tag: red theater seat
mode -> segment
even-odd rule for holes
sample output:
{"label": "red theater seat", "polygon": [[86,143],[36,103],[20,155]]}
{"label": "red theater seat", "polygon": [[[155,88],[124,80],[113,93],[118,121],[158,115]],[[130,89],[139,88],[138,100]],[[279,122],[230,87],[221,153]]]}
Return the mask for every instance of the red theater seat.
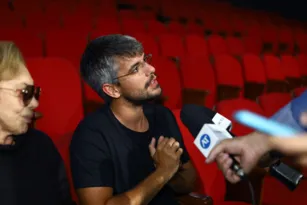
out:
{"label": "red theater seat", "polygon": [[214,55],[215,61],[215,67],[217,79],[218,91],[218,100],[228,99],[235,98],[239,97],[242,93],[241,92],[243,89],[244,84],[243,77],[242,69],[240,63],[233,57],[229,55],[216,55],[215,57]]}
{"label": "red theater seat", "polygon": [[187,32],[187,28],[185,27],[186,26],[178,22],[171,22],[166,26],[168,26],[170,33],[171,33],[179,35],[185,35]]}
{"label": "red theater seat", "polygon": [[46,53],[48,57],[60,57],[65,58],[70,60],[74,63],[76,63],[75,66],[79,68],[79,60],[76,61],[76,59],[80,59],[82,54],[84,51],[86,47],[88,40],[88,32],[84,32],[80,31],[79,32],[64,30],[56,30],[58,31],[53,31],[47,32],[46,37]]}
{"label": "red theater seat", "polygon": [[262,39],[265,44],[271,44],[272,46],[270,50],[271,52],[276,53],[278,52],[278,30],[276,26],[270,23],[265,23],[262,27],[261,31],[262,33]]}
{"label": "red theater seat", "polygon": [[132,36],[142,43],[145,53],[149,53],[153,55],[154,58],[161,55],[159,48],[158,42],[156,40],[152,35],[145,33],[135,33],[130,35],[132,35]]}
{"label": "red theater seat", "polygon": [[172,34],[162,34],[158,36],[159,42],[159,44],[161,51],[162,56],[169,57],[181,57],[185,56],[186,51],[185,50],[182,37],[180,35]]}
{"label": "red theater seat", "polygon": [[279,41],[280,43],[285,45],[284,51],[283,52],[285,53],[292,54],[294,49],[294,44],[293,33],[291,27],[285,26],[287,25],[283,25],[280,27],[279,34]]}
{"label": "red theater seat", "polygon": [[228,51],[227,46],[224,39],[221,37],[217,35],[213,35],[209,37],[208,40],[209,49],[211,54],[214,55],[228,54]]}
{"label": "red theater seat", "polygon": [[19,48],[25,57],[39,57],[43,56],[43,42],[40,36],[36,33],[26,29],[6,29],[0,28],[0,37],[1,41],[13,41]]}
{"label": "red theater seat", "polygon": [[246,82],[252,82],[261,84],[265,84],[266,82],[266,78],[265,69],[263,64],[258,56],[253,54],[244,54],[242,60],[244,72]]}
{"label": "red theater seat", "polygon": [[243,136],[253,132],[253,130],[234,121],[233,116],[236,111],[241,110],[249,110],[249,111],[257,113],[264,116],[264,112],[259,106],[256,102],[246,99],[241,98],[243,99],[238,99],[224,100],[218,103],[217,104],[216,108],[217,112],[218,112],[229,119],[233,122],[233,128],[232,132],[236,135],[239,136]]}
{"label": "red theater seat", "polygon": [[90,38],[93,39],[100,36],[105,35],[117,33],[121,33],[121,30],[120,25],[117,19],[115,18],[97,18],[96,21],[95,25],[95,29],[91,32],[91,34]]}
{"label": "red theater seat", "polygon": [[157,76],[158,76],[157,79],[160,85],[163,90],[163,94],[166,98],[166,102],[163,104],[167,107],[174,109],[178,108],[182,106],[182,96],[181,92],[182,88],[179,71],[174,62],[170,60],[165,57],[153,57],[152,65],[155,67]]}
{"label": "red theater seat", "polygon": [[158,35],[162,34],[169,33],[169,31],[167,27],[162,23],[158,21],[154,20],[148,20],[146,23],[148,32],[153,35]]}
{"label": "red theater seat", "polygon": [[302,93],[306,91],[307,89],[306,87],[299,87],[301,88],[297,88],[293,90],[294,97],[299,97]]}
{"label": "red theater seat", "polygon": [[188,56],[197,57],[201,57],[201,56],[205,57],[209,56],[208,46],[206,41],[202,35],[192,34],[185,36],[185,45],[187,50],[187,54]]}
{"label": "red theater seat", "polygon": [[198,175],[199,180],[197,184],[196,192],[210,196],[213,200],[213,203],[217,205],[248,205],[247,203],[234,201],[225,201],[226,189],[226,184],[225,179],[222,173],[217,166],[216,163],[208,164],[205,163],[205,157],[201,153],[196,147],[193,142],[194,142],[194,138],[189,131],[181,121],[180,118],[180,109],[172,110],[175,117],[180,130],[183,137],[184,144],[185,146]]}
{"label": "red theater seat", "polygon": [[262,204],[265,205],[287,205],[292,204],[299,205],[303,205],[307,203],[307,197],[306,192],[307,184],[307,180],[303,179],[299,185],[294,191],[290,191],[287,187],[279,182],[276,178],[270,176],[266,176],[263,181],[262,192]]}
{"label": "red theater seat", "polygon": [[209,61],[208,57],[196,57],[190,56],[192,57],[188,57],[181,59],[180,63],[181,67],[180,71],[181,70],[183,78],[183,88],[204,91],[205,93],[204,105],[211,108],[215,105],[216,97],[216,86],[214,70],[213,70],[212,66]]}
{"label": "red theater seat", "polygon": [[233,37],[227,37],[225,42],[226,42],[227,47],[229,54],[236,56],[240,56],[244,54],[244,47],[243,43],[239,38]]}
{"label": "red theater seat", "polygon": [[303,54],[301,54],[297,56],[297,59],[299,66],[301,77],[306,76],[307,76],[307,55]]}
{"label": "red theater seat", "polygon": [[251,36],[247,36],[243,37],[243,40],[245,49],[245,53],[249,53],[257,55],[261,55],[260,54],[262,51],[263,47],[261,38],[259,36],[255,36],[253,35]]}
{"label": "red theater seat", "polygon": [[285,80],[286,80],[286,77],[283,71],[282,70],[281,63],[280,59],[275,56],[271,55],[264,55],[263,57],[263,61],[265,68],[266,76],[268,81],[267,92],[285,92],[288,88],[288,86]]}
{"label": "red theater seat", "polygon": [[83,117],[83,110],[80,79],[79,75],[75,67],[67,60],[59,58],[30,58],[25,61],[36,84],[42,87],[42,92],[38,109],[44,116],[36,123],[37,128],[47,133],[55,141],[56,141],[64,137],[68,137],[74,130],[79,122]]}
{"label": "red theater seat", "polygon": [[276,113],[277,111],[291,101],[291,97],[289,93],[268,93],[261,96],[260,95],[258,100],[260,105],[264,111],[265,115],[269,117]]}
{"label": "red theater seat", "polygon": [[244,72],[245,85],[244,96],[249,99],[254,100],[260,95],[264,93],[265,89],[265,86],[267,82],[266,76],[265,69],[262,62],[258,56],[253,54],[244,54],[242,58],[242,64]]}
{"label": "red theater seat", "polygon": [[288,81],[288,86],[290,90],[292,90],[301,86],[302,85],[299,65],[298,61],[292,56],[288,55],[282,55],[281,58],[281,68],[284,73],[285,76],[287,81]]}
{"label": "red theater seat", "polygon": [[122,19],[121,22],[121,30],[123,34],[131,34],[139,32],[140,33],[147,33],[144,21],[141,19]]}

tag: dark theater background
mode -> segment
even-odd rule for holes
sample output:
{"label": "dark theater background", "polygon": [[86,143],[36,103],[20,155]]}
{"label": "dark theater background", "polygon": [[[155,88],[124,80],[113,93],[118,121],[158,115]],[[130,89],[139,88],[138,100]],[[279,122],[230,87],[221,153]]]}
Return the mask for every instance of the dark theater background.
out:
{"label": "dark theater background", "polygon": [[[71,135],[79,121],[88,113],[96,109],[102,102],[98,95],[79,78],[79,63],[81,55],[88,41],[102,35],[117,33],[132,35],[142,42],[145,48],[145,52],[153,55],[152,63],[156,68],[158,79],[164,91],[163,96],[158,103],[162,103],[173,111],[177,117],[182,105],[188,103],[200,104],[214,109],[230,119],[234,111],[244,108],[269,117],[293,98],[301,94],[307,86],[307,33],[306,28],[307,12],[303,1],[241,0],[225,1],[191,0],[18,0],[10,1],[0,0],[0,40],[12,40],[19,46],[26,59],[27,65],[35,81],[43,90],[38,110],[44,116],[36,122],[36,127],[51,136],[65,160],[69,176],[69,166],[68,149]],[[215,204],[238,205],[242,202],[252,203],[247,184],[229,185],[215,164],[207,165],[204,158],[194,145],[192,136],[182,127],[185,144],[199,175],[197,192],[211,196]],[[307,183],[305,179],[293,193],[263,170],[257,169],[250,175],[255,189],[258,203],[265,205],[307,205]],[[240,137],[253,131],[234,122],[233,132]],[[304,172],[304,168],[297,168]]]}

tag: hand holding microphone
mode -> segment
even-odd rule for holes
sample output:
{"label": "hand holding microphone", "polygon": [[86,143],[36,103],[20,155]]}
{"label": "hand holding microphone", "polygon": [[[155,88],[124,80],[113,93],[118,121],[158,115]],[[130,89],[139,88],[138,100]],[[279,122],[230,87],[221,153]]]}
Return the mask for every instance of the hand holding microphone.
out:
{"label": "hand holding microphone", "polygon": [[[181,111],[181,119],[183,123],[188,129],[192,135],[196,138],[194,143],[207,159],[207,162],[211,162],[216,161],[221,170],[223,171],[224,175],[230,182],[235,183],[239,181],[243,178],[242,175],[247,174],[257,165],[259,160],[264,156],[271,155],[275,161],[268,160],[275,163],[268,165],[270,174],[287,186],[290,190],[294,190],[299,183],[302,177],[301,173],[284,164],[279,161],[279,157],[283,157],[278,153],[269,151],[273,150],[274,152],[275,139],[266,135],[258,133],[254,133],[244,137],[236,138],[235,135],[228,131],[232,124],[226,123],[226,125],[220,122],[227,122],[229,120],[209,109],[205,107],[196,105],[184,105]],[[265,119],[260,116],[255,116],[255,114],[247,113],[248,115],[235,116],[243,124],[244,124],[267,134],[278,135],[285,137],[292,137],[297,131],[292,129],[291,127],[283,126],[274,121]],[[201,141],[203,134],[209,134],[209,138],[205,140]],[[215,128],[217,129],[213,132],[211,131]],[[212,143],[208,143],[211,139]],[[216,117],[221,119],[216,120]],[[208,146],[201,146],[205,144]]]}
{"label": "hand holding microphone", "polygon": [[[223,140],[232,138],[234,135],[228,130],[232,127],[231,121],[219,114],[205,107],[196,105],[184,105],[181,111],[180,116],[182,122],[186,126],[193,137],[195,137],[194,143],[202,153],[206,158],[213,148]],[[228,156],[232,158],[232,162],[230,166],[233,171],[241,178],[244,178],[244,173],[235,159],[231,156]]]}
{"label": "hand holding microphone", "polygon": [[[260,158],[270,151],[280,151],[276,146],[276,141],[284,141],[283,147],[286,147],[290,145],[285,142],[297,141],[293,137],[298,134],[298,131],[285,125],[282,125],[277,122],[247,111],[240,111],[235,114],[235,118],[241,123],[245,125],[275,137],[270,137],[259,134],[252,135],[238,139],[233,139],[230,141],[225,141],[216,146],[212,151],[206,162],[211,162],[215,159],[220,160],[219,164],[223,164],[224,173],[227,172],[227,178],[232,176],[229,170],[228,164],[219,159],[224,152],[234,155],[240,158],[241,165],[245,171],[249,171],[256,166]],[[270,174],[275,177],[289,188],[290,190],[294,190],[300,182],[303,176],[301,173],[291,168],[277,160],[277,162],[270,166]],[[233,184],[239,180],[232,178]]]}
{"label": "hand holding microphone", "polygon": [[232,162],[233,164],[233,159],[228,155],[230,154],[234,155],[236,160],[238,161],[246,174],[250,173],[257,164],[260,158],[269,151],[273,148],[271,147],[270,138],[266,136],[260,135],[252,135],[249,137],[244,137],[228,139],[225,139],[212,149],[206,161],[208,164],[216,160],[225,177],[228,181],[232,183],[236,183],[240,181],[240,178],[236,174],[231,168]]}

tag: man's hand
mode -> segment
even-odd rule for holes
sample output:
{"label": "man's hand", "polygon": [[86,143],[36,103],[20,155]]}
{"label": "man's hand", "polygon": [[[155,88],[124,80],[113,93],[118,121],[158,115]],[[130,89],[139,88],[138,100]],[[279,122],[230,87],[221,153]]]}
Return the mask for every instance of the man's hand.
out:
{"label": "man's hand", "polygon": [[230,154],[234,155],[237,161],[239,162],[245,173],[249,173],[257,164],[260,158],[269,151],[270,151],[272,146],[270,142],[270,137],[262,135],[255,135],[257,134],[249,136],[236,138],[223,140],[222,142],[213,148],[205,162],[210,163],[216,160],[219,167],[222,171],[225,177],[229,182],[233,183],[237,183],[240,179],[230,168],[233,162],[229,155]]}
{"label": "man's hand", "polygon": [[177,171],[180,165],[180,156],[182,155],[183,151],[183,150],[180,146],[179,142],[178,142],[173,138],[166,138],[162,136],[158,139],[158,142],[157,147],[155,146],[156,142],[155,138],[152,138],[152,140],[149,146],[149,150],[152,157],[155,163],[157,169],[161,170],[169,174],[170,179]]}

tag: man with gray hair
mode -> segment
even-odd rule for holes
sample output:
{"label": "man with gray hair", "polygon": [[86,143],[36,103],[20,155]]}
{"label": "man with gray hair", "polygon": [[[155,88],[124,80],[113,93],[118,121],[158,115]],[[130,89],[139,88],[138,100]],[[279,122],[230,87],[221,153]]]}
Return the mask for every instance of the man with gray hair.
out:
{"label": "man with gray hair", "polygon": [[74,133],[70,148],[72,174],[75,188],[81,205],[120,205],[163,204],[172,205],[179,204],[175,198],[175,194],[185,194],[191,192],[194,187],[196,175],[187,153],[176,121],[170,110],[162,106],[150,102],[161,95],[162,91],[157,80],[154,67],[148,63],[152,55],[144,54],[142,44],[130,36],[115,34],[98,38],[89,43],[81,59],[81,73],[83,78],[106,102],[102,108],[90,114],[81,121]]}

